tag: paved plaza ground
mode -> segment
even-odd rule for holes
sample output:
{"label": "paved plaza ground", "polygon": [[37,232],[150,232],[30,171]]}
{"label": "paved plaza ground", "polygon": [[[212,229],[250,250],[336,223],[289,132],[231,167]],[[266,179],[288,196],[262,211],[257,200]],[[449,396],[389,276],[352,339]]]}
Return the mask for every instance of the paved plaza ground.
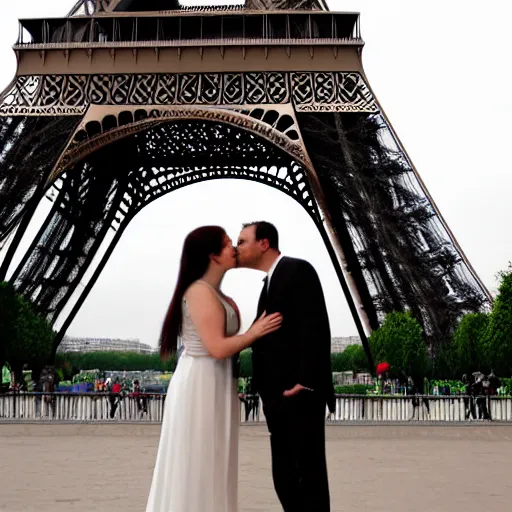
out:
{"label": "paved plaza ground", "polygon": [[[512,510],[512,480],[510,473],[512,458],[512,426],[346,426],[328,426],[328,456],[333,512],[351,511],[394,512],[479,512],[486,510],[495,512]],[[159,426],[126,424],[92,425],[24,425],[0,424],[0,512],[37,511],[66,512],[81,511],[144,512],[158,442]],[[268,435],[264,426],[245,425],[241,429],[240,512],[280,511],[271,482]]]}

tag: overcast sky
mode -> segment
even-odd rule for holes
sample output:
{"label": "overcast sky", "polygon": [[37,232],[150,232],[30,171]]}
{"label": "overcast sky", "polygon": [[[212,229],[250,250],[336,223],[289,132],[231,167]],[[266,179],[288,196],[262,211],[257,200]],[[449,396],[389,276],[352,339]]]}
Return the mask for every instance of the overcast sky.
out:
{"label": "overcast sky", "polygon": [[[512,3],[505,0],[472,1],[454,0],[433,0],[418,2],[391,0],[330,0],[331,10],[361,11],[362,35],[366,42],[362,60],[371,85],[443,215],[478,273],[492,292],[496,289],[496,272],[506,268],[512,254],[511,203],[512,167],[510,161],[512,104],[511,37],[508,25],[512,16]],[[197,226],[214,223],[224,226],[235,240],[242,222],[265,219],[275,223],[280,231],[282,249],[286,254],[307,259],[317,268],[324,287],[333,336],[355,335],[356,330],[328,255],[313,223],[299,205],[283,194],[266,186],[248,182],[223,180],[194,185],[167,195],[145,208],[130,225],[89,298],[69,330],[71,336],[132,337],[153,345],[157,344],[159,329],[175,283],[182,243],[186,234]],[[17,18],[66,15],[74,0],[18,0],[14,2],[0,2],[0,88],[5,88],[14,75],[16,64],[11,46],[17,38]],[[223,289],[238,302],[242,311],[245,328],[252,321],[263,275],[256,271],[236,270],[227,275]],[[49,204],[46,200],[30,228],[35,230]]]}

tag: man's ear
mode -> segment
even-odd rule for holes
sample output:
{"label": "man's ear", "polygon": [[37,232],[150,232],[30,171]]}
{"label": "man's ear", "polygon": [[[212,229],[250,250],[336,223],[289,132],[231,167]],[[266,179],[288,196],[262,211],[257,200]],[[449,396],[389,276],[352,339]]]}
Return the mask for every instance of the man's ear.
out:
{"label": "man's ear", "polygon": [[263,251],[267,251],[270,248],[269,241],[268,239],[263,239],[259,241],[260,243],[260,245]]}

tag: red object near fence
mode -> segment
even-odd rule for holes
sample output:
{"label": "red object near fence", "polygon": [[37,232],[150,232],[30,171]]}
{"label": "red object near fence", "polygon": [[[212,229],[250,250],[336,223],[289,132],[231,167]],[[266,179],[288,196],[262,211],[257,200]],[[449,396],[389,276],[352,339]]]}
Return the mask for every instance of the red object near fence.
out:
{"label": "red object near fence", "polygon": [[382,362],[377,365],[376,370],[377,374],[380,375],[384,373],[389,370],[390,366],[387,362]]}

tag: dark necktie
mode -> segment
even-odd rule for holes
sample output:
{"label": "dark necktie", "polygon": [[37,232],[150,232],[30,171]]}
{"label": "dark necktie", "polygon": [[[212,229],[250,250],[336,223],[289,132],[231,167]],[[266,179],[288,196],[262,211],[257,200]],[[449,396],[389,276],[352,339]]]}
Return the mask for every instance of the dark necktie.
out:
{"label": "dark necktie", "polygon": [[268,274],[263,281],[264,284],[260,296],[258,303],[257,316],[258,319],[266,309],[267,305],[268,297]]}

